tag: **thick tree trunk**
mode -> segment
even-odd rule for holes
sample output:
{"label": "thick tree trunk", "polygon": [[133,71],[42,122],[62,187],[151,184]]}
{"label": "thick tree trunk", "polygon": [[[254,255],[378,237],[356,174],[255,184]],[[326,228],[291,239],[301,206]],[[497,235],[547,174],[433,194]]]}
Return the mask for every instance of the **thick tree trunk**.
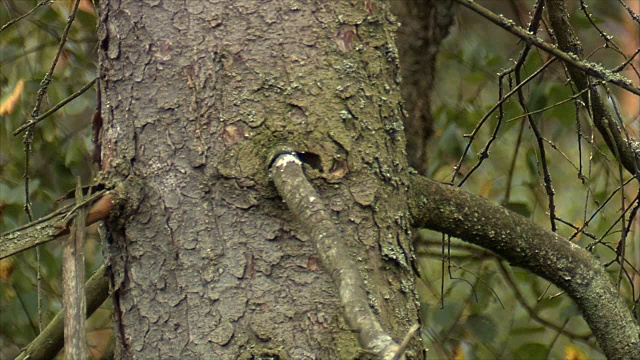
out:
{"label": "thick tree trunk", "polygon": [[[284,358],[346,359],[366,356],[358,349],[356,337],[344,323],[336,287],[321,266],[307,235],[282,202],[268,176],[268,158],[283,145],[303,154],[307,173],[325,201],[365,281],[370,304],[385,329],[399,342],[411,325],[418,323],[406,196],[408,183],[399,86],[398,54],[393,41],[396,25],[385,4],[374,1],[313,2],[303,5],[286,2],[224,1],[104,1],[100,1],[101,30],[102,158],[104,177],[115,184],[127,178],[141,185],[141,201],[122,200],[124,206],[138,206],[129,218],[108,224],[112,233],[106,247],[112,273],[119,356],[147,358],[258,358],[269,353]],[[419,339],[414,340],[410,349],[414,358],[424,358]]]}

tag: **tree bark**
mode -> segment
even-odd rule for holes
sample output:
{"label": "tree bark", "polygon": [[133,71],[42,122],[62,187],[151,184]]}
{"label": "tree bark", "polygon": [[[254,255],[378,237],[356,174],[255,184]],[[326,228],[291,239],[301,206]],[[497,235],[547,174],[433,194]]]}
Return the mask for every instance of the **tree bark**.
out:
{"label": "tree bark", "polygon": [[[106,182],[118,183],[127,178],[140,184],[139,202],[119,199],[128,216],[110,221],[111,236],[105,247],[112,271],[118,358],[260,358],[268,355],[294,359],[315,358],[328,359],[367,358],[343,319],[339,297],[329,274],[322,268],[308,236],[276,194],[267,172],[272,152],[284,145],[295,149],[306,163],[306,172],[323,198],[365,283],[368,302],[386,332],[399,343],[410,327],[418,322],[407,197],[408,182],[399,85],[398,54],[393,41],[397,25],[384,3],[373,1],[329,2],[317,1],[302,5],[286,2],[223,1],[215,2],[105,1],[100,1],[100,60],[102,168]],[[407,354],[411,358],[425,358],[420,340],[414,339]]]}

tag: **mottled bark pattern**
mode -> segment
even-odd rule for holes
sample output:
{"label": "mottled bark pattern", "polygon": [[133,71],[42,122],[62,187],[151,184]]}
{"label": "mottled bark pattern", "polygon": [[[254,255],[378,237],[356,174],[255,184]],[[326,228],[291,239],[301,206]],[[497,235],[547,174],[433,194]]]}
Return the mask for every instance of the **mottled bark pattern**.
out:
{"label": "mottled bark pattern", "polygon": [[[132,217],[109,224],[114,238],[106,246],[112,271],[120,356],[144,358],[249,358],[267,354],[290,359],[334,359],[365,358],[343,320],[335,286],[321,265],[307,237],[275,192],[268,175],[268,161],[274,149],[284,144],[304,153],[315,165],[306,169],[338,225],[365,281],[370,304],[383,326],[398,342],[418,319],[406,202],[407,184],[397,50],[394,44],[395,21],[383,2],[367,1],[258,2],[252,1],[101,1],[100,55],[102,103],[102,164],[107,180],[116,181],[135,175],[143,183],[144,199]],[[411,349],[414,358],[423,358],[418,338]]]}

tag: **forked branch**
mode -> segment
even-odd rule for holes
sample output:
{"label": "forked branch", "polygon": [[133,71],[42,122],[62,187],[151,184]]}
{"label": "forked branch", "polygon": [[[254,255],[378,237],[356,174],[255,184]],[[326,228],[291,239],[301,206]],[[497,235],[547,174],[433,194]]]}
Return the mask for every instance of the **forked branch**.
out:
{"label": "forked branch", "polygon": [[630,80],[598,64],[588,62],[583,57],[581,45],[568,20],[569,16],[564,6],[564,0],[546,0],[551,26],[557,38],[558,46],[552,45],[534,34],[518,26],[511,20],[496,14],[481,6],[473,0],[456,0],[457,2],[475,12],[529,44],[537,47],[563,61],[566,65],[572,81],[576,84],[579,92],[584,92],[582,98],[589,108],[595,125],[611,151],[629,173],[640,179],[640,142],[629,138],[625,133],[622,125],[616,123],[604,103],[590,77],[614,84],[640,97],[640,88],[634,86]]}
{"label": "forked branch", "polygon": [[[594,75],[568,64],[567,69],[571,79],[576,85],[578,91],[589,90],[581,96],[590,110],[594,124],[604,139],[609,149],[621,163],[627,171],[640,180],[640,142],[632,140],[625,132],[622,124],[616,122],[607,108],[597,89],[591,82],[589,75]],[[558,48],[564,51],[572,52],[578,60],[583,61],[583,55],[582,46],[569,21],[569,15],[564,5],[564,0],[547,0],[550,23],[558,42]]]}
{"label": "forked branch", "polygon": [[604,69],[601,65],[585,61],[577,57],[575,53],[557,47],[545,41],[534,34],[529,32],[525,29],[518,26],[511,20],[501,15],[498,15],[483,7],[472,0],[456,0],[457,2],[475,12],[524,41],[556,57],[572,67],[576,68],[585,73],[599,79],[616,85],[632,93],[640,96],[640,88],[634,86],[630,80],[609,70]]}

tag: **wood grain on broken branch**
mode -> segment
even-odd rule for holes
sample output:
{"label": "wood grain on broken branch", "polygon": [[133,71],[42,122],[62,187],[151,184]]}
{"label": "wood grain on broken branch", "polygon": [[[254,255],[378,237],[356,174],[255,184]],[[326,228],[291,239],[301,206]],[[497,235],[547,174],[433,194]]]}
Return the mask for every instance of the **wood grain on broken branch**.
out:
{"label": "wood grain on broken branch", "polygon": [[630,310],[619,295],[604,267],[588,252],[559,235],[546,230],[521,216],[480,197],[457,188],[441,184],[420,176],[412,176],[409,207],[413,218],[414,226],[443,232],[492,251],[512,264],[526,269],[548,280],[568,294],[578,306],[608,359],[640,359],[640,328],[636,323]]}
{"label": "wood grain on broken branch", "polygon": [[87,204],[83,205],[84,201],[80,178],[78,178],[75,194],[77,210],[73,222],[73,226],[68,239],[62,241],[62,271],[63,301],[65,312],[64,322],[65,350],[65,359],[74,360],[86,359],[88,354],[87,339],[85,284],[85,260],[84,249],[86,234],[86,226]]}
{"label": "wood grain on broken branch", "polygon": [[[0,259],[2,259],[33,247],[46,243],[70,232],[70,222],[79,206],[67,206],[59,210],[33,222],[20,227],[0,235]],[[86,226],[101,220],[108,218],[113,206],[113,198],[114,194],[101,191],[92,196],[87,202],[92,203],[86,216]]]}

